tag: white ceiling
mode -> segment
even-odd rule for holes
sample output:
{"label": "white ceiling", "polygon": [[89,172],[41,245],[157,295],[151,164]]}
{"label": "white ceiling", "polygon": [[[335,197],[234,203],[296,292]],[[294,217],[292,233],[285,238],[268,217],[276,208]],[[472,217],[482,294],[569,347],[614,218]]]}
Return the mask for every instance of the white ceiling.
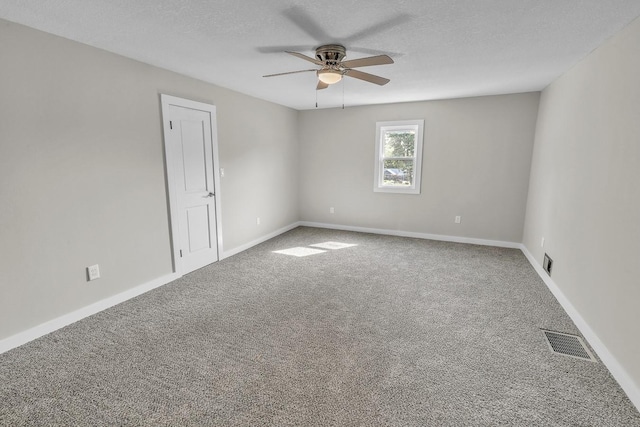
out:
{"label": "white ceiling", "polygon": [[[321,44],[340,43],[347,47],[347,59],[388,53],[396,64],[365,68],[361,70],[392,79],[386,86],[379,86],[353,79],[344,79],[344,101],[346,106],[538,91],[640,15],[640,0],[325,0],[321,1],[263,0],[0,0],[0,17],[270,101],[300,110],[315,108],[315,74],[311,72],[263,79],[264,74],[314,68],[312,64],[284,53],[285,48],[314,56],[314,48]],[[341,106],[343,101],[343,84],[339,83],[317,93],[320,108]]]}

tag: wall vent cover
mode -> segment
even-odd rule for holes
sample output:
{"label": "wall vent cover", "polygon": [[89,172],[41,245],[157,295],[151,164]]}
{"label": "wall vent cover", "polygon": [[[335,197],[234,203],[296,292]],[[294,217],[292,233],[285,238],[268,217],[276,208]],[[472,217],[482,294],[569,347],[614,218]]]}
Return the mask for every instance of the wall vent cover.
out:
{"label": "wall vent cover", "polygon": [[548,275],[551,276],[552,267],[553,263],[553,261],[545,252],[543,262],[543,268]]}
{"label": "wall vent cover", "polygon": [[550,349],[554,352],[562,355],[595,362],[595,359],[579,336],[572,335],[553,331],[543,330],[544,334]]}

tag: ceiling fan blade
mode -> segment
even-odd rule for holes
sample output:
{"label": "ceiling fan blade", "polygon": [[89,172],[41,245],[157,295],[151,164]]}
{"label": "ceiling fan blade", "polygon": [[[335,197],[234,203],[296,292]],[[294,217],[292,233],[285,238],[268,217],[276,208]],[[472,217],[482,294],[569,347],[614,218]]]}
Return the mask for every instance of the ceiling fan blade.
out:
{"label": "ceiling fan blade", "polygon": [[344,61],[341,63],[344,67],[349,68],[353,68],[369,66],[390,64],[394,63],[393,59],[386,55],[380,55],[376,56]]}
{"label": "ceiling fan blade", "polygon": [[316,90],[320,90],[325,89],[329,86],[328,84],[323,82],[319,80],[317,85]]}
{"label": "ceiling fan blade", "polygon": [[316,59],[297,52],[290,51],[286,51],[286,53],[290,54],[297,57],[313,63],[317,65],[323,66],[325,64],[321,61]]}
{"label": "ceiling fan blade", "polygon": [[288,72],[278,73],[266,75],[262,76],[264,77],[271,77],[284,75],[300,73],[313,71],[315,72],[318,70],[316,69],[309,69],[305,70],[303,70]]}
{"label": "ceiling fan blade", "polygon": [[312,38],[321,43],[327,43],[331,41],[332,37],[319,25],[317,21],[312,18],[302,7],[294,6],[283,11],[283,14],[300,29]]}
{"label": "ceiling fan blade", "polygon": [[400,14],[388,20],[372,24],[366,28],[360,30],[345,38],[340,39],[349,44],[367,38],[371,36],[380,34],[382,32],[397,26],[400,26],[409,22],[413,18],[408,14]]}
{"label": "ceiling fan blade", "polygon": [[345,75],[351,77],[355,78],[379,85],[383,85],[387,84],[390,80],[382,77],[363,72],[356,70],[349,69],[345,73]]}
{"label": "ceiling fan blade", "polygon": [[[286,46],[265,46],[257,47],[256,50],[261,53],[281,53],[287,51],[303,51],[312,49],[310,45],[302,46],[293,46],[290,45]],[[383,52],[386,53],[388,52]]]}
{"label": "ceiling fan blade", "polygon": [[[395,51],[383,50],[385,51],[380,50],[365,48],[357,46],[349,46],[349,52],[357,52],[374,56],[381,55],[385,54],[397,59],[406,55],[405,53]],[[284,50],[305,50],[305,48],[299,49],[295,49],[291,48],[289,49],[281,49]]]}

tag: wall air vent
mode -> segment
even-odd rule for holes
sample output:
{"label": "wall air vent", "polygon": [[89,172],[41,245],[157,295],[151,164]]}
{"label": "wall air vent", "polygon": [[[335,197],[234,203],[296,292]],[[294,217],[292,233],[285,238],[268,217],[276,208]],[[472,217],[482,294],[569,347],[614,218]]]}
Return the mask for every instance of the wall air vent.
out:
{"label": "wall air vent", "polygon": [[545,252],[543,264],[543,268],[547,273],[550,277],[551,275],[553,261]]}

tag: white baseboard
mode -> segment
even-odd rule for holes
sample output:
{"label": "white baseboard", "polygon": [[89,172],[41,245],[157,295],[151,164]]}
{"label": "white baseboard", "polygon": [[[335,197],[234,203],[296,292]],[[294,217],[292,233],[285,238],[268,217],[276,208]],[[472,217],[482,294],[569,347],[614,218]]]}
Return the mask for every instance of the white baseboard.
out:
{"label": "white baseboard", "polygon": [[262,236],[261,237],[250,242],[235,248],[228,251],[224,251],[220,259],[221,260],[237,254],[266,241],[286,232],[296,228],[301,225],[299,222],[295,222],[266,235]]}
{"label": "white baseboard", "polygon": [[113,296],[107,298],[51,320],[4,339],[0,340],[0,354],[43,336],[70,324],[92,315],[168,283],[178,278],[179,274],[173,273],[153,280]]}
{"label": "white baseboard", "polygon": [[520,248],[530,263],[564,309],[567,313],[603,363],[608,369],[632,402],[640,412],[640,388],[630,376],[624,368],[610,352],[605,345],[573,305],[533,256],[525,246],[521,243]]}
{"label": "white baseboard", "polygon": [[521,245],[520,243],[472,238],[423,233],[394,230],[371,228],[352,226],[301,221],[297,224],[302,226],[350,231],[377,234],[416,238],[441,241],[472,244],[499,247],[520,249]]}

